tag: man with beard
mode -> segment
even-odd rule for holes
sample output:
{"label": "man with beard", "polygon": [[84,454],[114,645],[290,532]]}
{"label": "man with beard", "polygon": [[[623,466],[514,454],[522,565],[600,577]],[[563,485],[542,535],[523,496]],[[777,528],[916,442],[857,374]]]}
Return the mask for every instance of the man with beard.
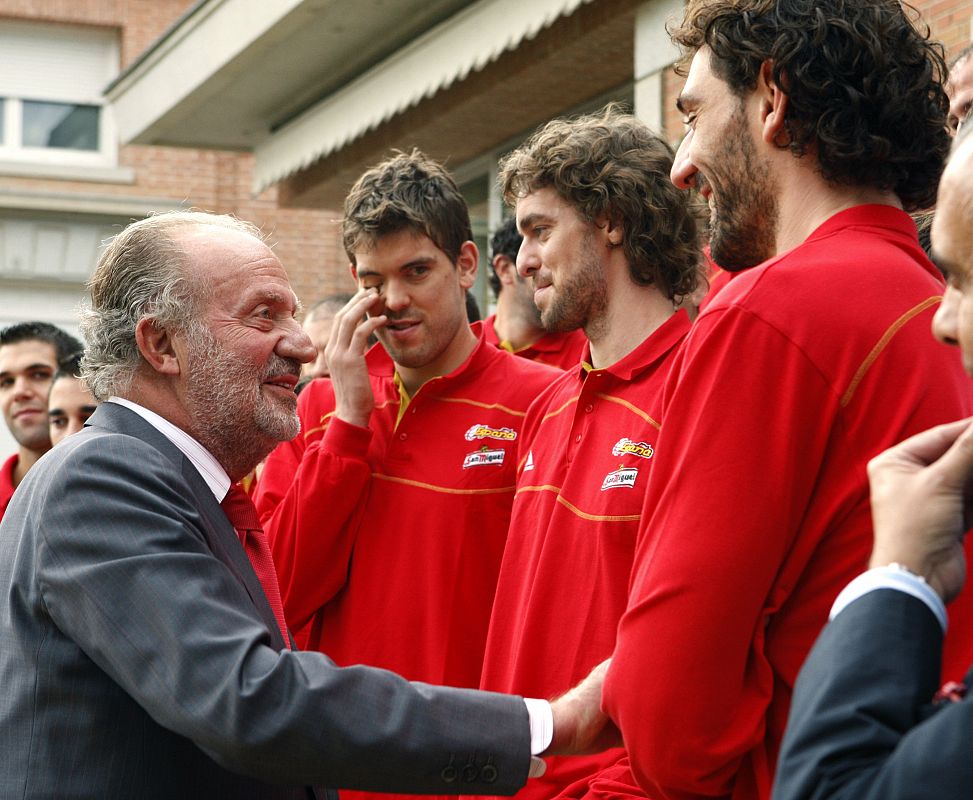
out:
{"label": "man with beard", "polygon": [[[636,118],[610,107],[594,115],[550,122],[501,162],[500,182],[524,238],[517,269],[534,284],[543,326],[550,331],[584,330],[590,342],[578,366],[564,374],[532,403],[523,427],[517,490],[488,636],[481,687],[548,697],[562,693],[612,654],[618,621],[624,610],[642,499],[654,459],[665,379],[675,351],[690,328],[689,316],[675,306],[694,290],[701,273],[700,246],[688,196],[669,182],[673,151]],[[593,757],[549,760],[545,774],[522,789],[518,797],[542,800],[565,790],[641,796],[624,763],[624,751],[617,749]]]}
{"label": "man with beard", "polygon": [[18,445],[18,450],[0,466],[0,520],[15,490],[28,471],[52,445],[48,429],[47,398],[58,363],[82,348],[77,339],[49,323],[41,322],[22,322],[0,329],[0,406],[7,426]]}
{"label": "man with beard", "polygon": [[[693,60],[678,103],[688,128],[671,173],[677,187],[696,187],[710,206],[712,258],[724,269],[740,272],[701,313],[670,371],[656,457],[643,505],[628,603],[605,688],[604,706],[620,727],[639,783],[653,798],[768,798],[794,679],[839,589],[866,565],[871,536],[865,465],[870,458],[910,434],[965,414],[970,393],[956,357],[928,337],[928,326],[944,287],[919,246],[908,210],[931,206],[948,145],[942,52],[899,3],[886,0],[799,2],[692,0],[673,36]],[[972,620],[946,643],[946,675],[955,675],[973,660]]]}
{"label": "man with beard", "polygon": [[516,263],[522,240],[514,218],[509,217],[493,233],[490,244],[492,256],[489,276],[490,286],[497,299],[496,313],[484,320],[482,331],[486,341],[496,347],[500,347],[520,357],[568,370],[578,368],[586,342],[583,330],[579,328],[563,331],[546,331],[542,323],[540,313],[534,302],[532,281],[518,274]]}
{"label": "man with beard", "polygon": [[29,798],[306,798],[333,795],[306,784],[348,785],[381,790],[443,791],[461,780],[468,791],[515,791],[527,777],[533,731],[541,749],[553,730],[554,744],[582,746],[604,718],[577,715],[588,687],[555,705],[484,693],[411,684],[388,672],[358,667],[339,669],[324,654],[294,652],[280,614],[280,599],[269,550],[252,504],[235,484],[278,442],[299,433],[294,387],[314,348],[295,319],[296,299],[282,266],[253,227],[232,218],[177,211],[133,223],[107,247],[90,282],[91,304],[81,325],[89,344],[84,366],[85,379],[102,403],[85,426],[29,472],[0,526],[0,686],[0,796]]}
{"label": "man with beard", "polygon": [[[466,319],[465,292],[474,282],[478,259],[465,202],[447,171],[418,152],[397,155],[365,172],[344,203],[343,240],[360,290],[336,318],[327,351],[331,380],[313,382],[301,393],[299,409],[305,433],[278,448],[267,461],[256,496],[272,544],[287,619],[313,649],[325,651],[339,664],[367,664],[391,669],[411,679],[473,688],[479,683],[485,637],[514,494],[517,449],[527,406],[558,374],[554,369],[517,358],[482,341]],[[374,331],[381,343],[368,350],[367,339]]]}

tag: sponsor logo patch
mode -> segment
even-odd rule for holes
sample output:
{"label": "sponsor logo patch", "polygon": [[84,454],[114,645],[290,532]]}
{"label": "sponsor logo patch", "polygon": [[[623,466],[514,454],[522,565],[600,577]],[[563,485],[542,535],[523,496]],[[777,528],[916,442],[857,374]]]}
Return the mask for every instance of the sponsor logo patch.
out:
{"label": "sponsor logo patch", "polygon": [[491,450],[485,446],[479,450],[471,453],[464,458],[463,469],[480,466],[496,465],[500,467],[504,462],[506,450],[502,449],[497,449]]}
{"label": "sponsor logo patch", "polygon": [[475,424],[468,429],[463,437],[468,441],[480,440],[489,438],[504,441],[514,441],[517,437],[517,432],[513,429],[507,427],[499,428],[494,428],[487,425],[479,424]]}
{"label": "sponsor logo patch", "polygon": [[617,457],[625,454],[629,454],[637,456],[641,458],[650,459],[654,454],[654,449],[651,444],[644,442],[636,442],[628,438],[622,438],[612,447],[612,454]]}
{"label": "sponsor logo patch", "polygon": [[601,491],[616,488],[634,488],[638,472],[638,467],[619,467],[621,468],[607,474],[604,479],[601,487]]}
{"label": "sponsor logo patch", "polygon": [[533,458],[532,451],[529,451],[525,464],[523,468],[523,472],[530,471],[534,469],[534,463]]}

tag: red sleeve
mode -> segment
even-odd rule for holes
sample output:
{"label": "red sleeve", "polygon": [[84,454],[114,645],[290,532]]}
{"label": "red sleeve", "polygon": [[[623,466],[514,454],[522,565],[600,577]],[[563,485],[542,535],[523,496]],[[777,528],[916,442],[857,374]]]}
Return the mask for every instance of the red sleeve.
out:
{"label": "red sleeve", "polygon": [[256,503],[269,540],[279,580],[286,621],[293,630],[300,630],[311,618],[344,584],[364,497],[372,473],[366,459],[372,435],[370,429],[354,426],[330,416],[330,408],[322,407],[319,395],[300,405],[302,428],[308,433],[278,447],[268,459],[260,479]]}
{"label": "red sleeve", "polygon": [[670,374],[665,417],[646,494],[632,574],[628,609],[620,622],[615,653],[604,692],[605,708],[622,730],[636,779],[652,798],[675,800],[728,795],[743,758],[763,741],[774,679],[765,650],[765,628],[773,610],[772,586],[804,516],[839,404],[836,395],[801,350],[778,330],[742,309],[730,309],[701,317]]}

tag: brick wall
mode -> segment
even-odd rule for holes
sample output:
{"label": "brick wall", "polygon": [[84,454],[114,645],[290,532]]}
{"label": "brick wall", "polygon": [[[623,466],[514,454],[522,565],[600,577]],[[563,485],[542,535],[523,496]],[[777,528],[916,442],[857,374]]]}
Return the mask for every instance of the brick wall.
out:
{"label": "brick wall", "polygon": [[[111,184],[0,176],[0,189],[140,197],[218,212],[231,213],[258,224],[276,244],[274,248],[282,260],[301,299],[307,304],[326,294],[353,289],[334,221],[338,212],[278,209],[276,189],[272,188],[256,196],[252,196],[253,158],[249,155],[223,151],[157,147],[128,146],[119,150],[119,165],[134,168],[134,183]],[[146,49],[192,5],[194,0],[0,0],[0,18],[88,25],[118,29],[122,69]]]}

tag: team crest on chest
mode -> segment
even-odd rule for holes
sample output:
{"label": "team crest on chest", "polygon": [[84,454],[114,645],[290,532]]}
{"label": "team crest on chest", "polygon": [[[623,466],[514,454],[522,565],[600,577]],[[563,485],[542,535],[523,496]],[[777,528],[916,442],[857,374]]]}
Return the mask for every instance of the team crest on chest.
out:
{"label": "team crest on chest", "polygon": [[485,445],[478,450],[466,455],[463,465],[464,469],[481,466],[502,466],[504,462],[506,450],[502,449],[491,449]]}
{"label": "team crest on chest", "polygon": [[654,454],[654,449],[651,444],[644,442],[637,442],[626,437],[622,437],[612,448],[612,455],[617,457],[627,454],[634,455],[641,458],[650,459]]}
{"label": "team crest on chest", "polygon": [[472,441],[486,439],[493,439],[503,441],[514,441],[517,437],[517,433],[514,429],[507,427],[497,428],[482,424],[475,424],[468,429],[463,437],[468,441]]}

